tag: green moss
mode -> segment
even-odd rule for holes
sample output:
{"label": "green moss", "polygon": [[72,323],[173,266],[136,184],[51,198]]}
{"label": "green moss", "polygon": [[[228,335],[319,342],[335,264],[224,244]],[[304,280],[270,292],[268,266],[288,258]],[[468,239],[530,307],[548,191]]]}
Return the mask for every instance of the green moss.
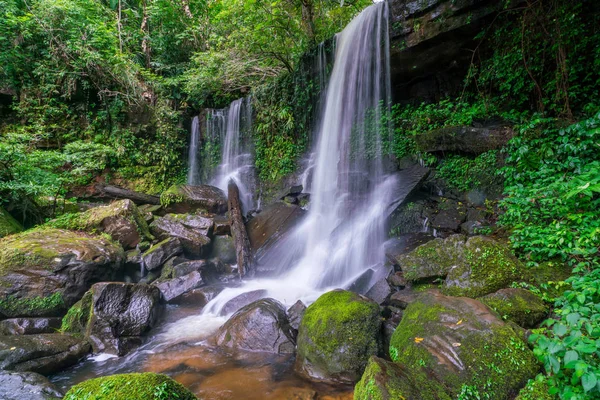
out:
{"label": "green moss", "polygon": [[544,378],[543,375],[539,375],[535,380],[529,380],[527,384],[519,393],[515,400],[555,400],[559,397],[549,394],[549,387]]}
{"label": "green moss", "polygon": [[0,206],[0,238],[9,235],[17,233],[22,231],[23,227],[7,212]]}
{"label": "green moss", "polygon": [[465,243],[465,237],[460,235],[455,235],[445,239],[436,239],[420,246],[412,252],[398,257],[397,262],[402,269],[405,279],[412,282],[417,282],[446,276],[452,267],[462,262],[460,247]]}
{"label": "green moss", "polygon": [[24,315],[45,315],[59,312],[65,305],[62,294],[63,293],[58,292],[46,297],[18,298],[10,296],[0,300],[0,312],[4,314],[17,316]]}
{"label": "green moss", "polygon": [[80,301],[79,301],[71,307],[63,318],[60,330],[63,333],[70,333],[76,336],[84,336],[87,328],[87,324],[92,314],[93,304],[93,293],[89,291],[84,294],[84,295]]}
{"label": "green moss", "polygon": [[543,301],[534,294],[524,289],[506,289],[478,299],[487,305],[499,314],[503,319],[513,321],[518,325],[527,328],[532,328],[546,316],[548,310]]}
{"label": "green moss", "polygon": [[184,197],[180,190],[180,185],[174,185],[160,195],[160,202],[162,206],[166,207],[171,204],[178,203],[184,201]]}
{"label": "green moss", "polygon": [[115,375],[91,379],[74,386],[65,395],[64,400],[177,400],[196,400],[197,398],[188,390],[183,386],[165,375],[150,373],[132,373],[128,374]]}

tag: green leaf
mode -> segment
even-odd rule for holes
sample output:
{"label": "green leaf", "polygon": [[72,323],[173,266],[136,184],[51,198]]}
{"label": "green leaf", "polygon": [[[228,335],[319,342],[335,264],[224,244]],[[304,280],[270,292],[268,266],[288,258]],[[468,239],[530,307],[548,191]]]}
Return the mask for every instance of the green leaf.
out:
{"label": "green leaf", "polygon": [[582,385],[586,393],[593,389],[596,385],[597,383],[597,379],[594,373],[589,372],[585,374],[581,377],[581,379]]}
{"label": "green leaf", "polygon": [[566,352],[563,360],[565,365],[565,366],[569,364],[571,362],[578,360],[579,356],[577,352],[572,350],[570,350]]}

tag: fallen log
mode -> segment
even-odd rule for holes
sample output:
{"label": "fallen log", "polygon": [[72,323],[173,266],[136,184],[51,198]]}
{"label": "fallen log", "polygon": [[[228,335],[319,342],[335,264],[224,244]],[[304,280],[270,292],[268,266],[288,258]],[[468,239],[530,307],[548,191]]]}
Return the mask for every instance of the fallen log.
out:
{"label": "fallen log", "polygon": [[106,197],[118,199],[128,199],[132,200],[135,204],[147,204],[160,205],[160,197],[137,192],[115,186],[109,185],[97,185],[96,187],[100,192],[102,197]]}
{"label": "fallen log", "polygon": [[247,276],[252,276],[254,273],[254,262],[250,243],[244,222],[240,198],[239,189],[236,183],[231,179],[228,184],[228,206],[231,223],[231,232],[233,237],[236,250],[237,265],[240,278]]}

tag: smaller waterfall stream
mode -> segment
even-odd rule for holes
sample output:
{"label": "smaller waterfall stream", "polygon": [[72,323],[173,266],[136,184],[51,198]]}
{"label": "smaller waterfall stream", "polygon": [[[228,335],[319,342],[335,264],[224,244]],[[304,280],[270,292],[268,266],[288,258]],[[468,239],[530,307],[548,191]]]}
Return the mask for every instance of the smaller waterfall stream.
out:
{"label": "smaller waterfall stream", "polygon": [[198,116],[195,116],[192,121],[191,128],[191,132],[189,152],[188,163],[188,170],[187,183],[190,185],[196,185],[199,183],[198,168],[198,157],[200,129],[199,128],[199,120]]}

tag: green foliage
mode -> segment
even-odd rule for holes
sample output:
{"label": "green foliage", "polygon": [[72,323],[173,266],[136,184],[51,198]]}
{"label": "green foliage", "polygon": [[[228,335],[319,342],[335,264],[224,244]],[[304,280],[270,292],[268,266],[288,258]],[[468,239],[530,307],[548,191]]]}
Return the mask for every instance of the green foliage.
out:
{"label": "green foliage", "polygon": [[60,311],[65,306],[62,294],[57,292],[47,297],[17,298],[10,296],[0,300],[0,308],[7,312],[13,313],[16,315],[27,315],[31,314],[40,315],[44,315],[44,313]]}
{"label": "green foliage", "polygon": [[443,159],[437,170],[437,176],[445,181],[451,187],[463,192],[482,187],[482,185],[492,185],[496,172],[498,161],[498,152],[493,150],[481,154],[474,158],[456,155],[452,155]]}

